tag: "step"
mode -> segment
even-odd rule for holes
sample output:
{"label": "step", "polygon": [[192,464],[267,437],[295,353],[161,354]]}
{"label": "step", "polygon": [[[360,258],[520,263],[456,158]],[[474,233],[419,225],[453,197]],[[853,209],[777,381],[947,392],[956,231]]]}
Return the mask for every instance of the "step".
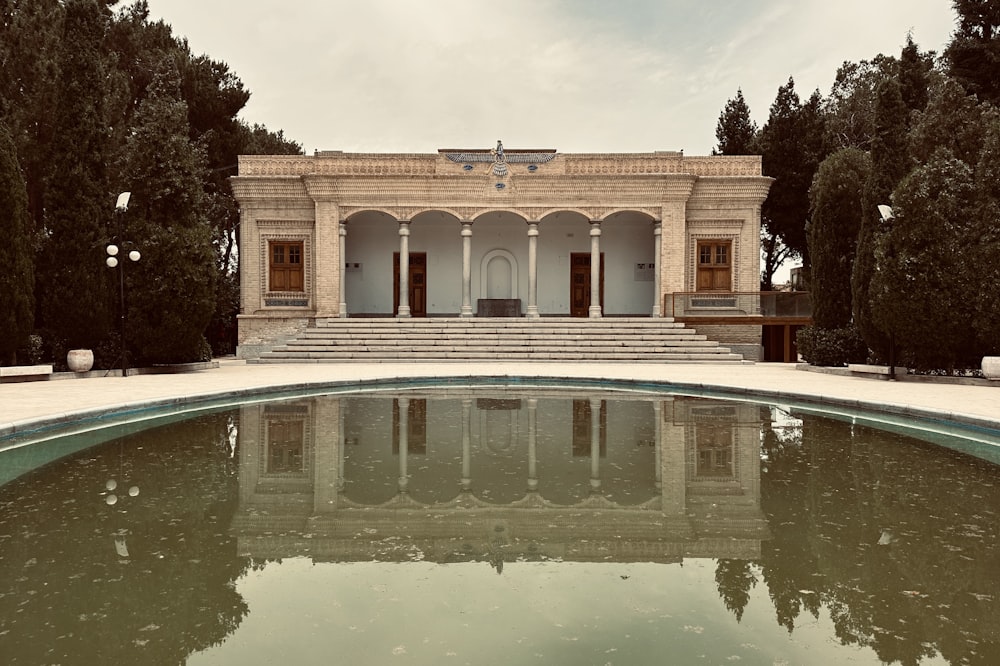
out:
{"label": "step", "polygon": [[530,320],[519,318],[424,318],[416,319],[372,318],[322,319],[296,337],[262,354],[257,363],[354,361],[377,362],[466,361],[689,362],[742,363],[741,356],[672,320],[644,318],[621,318],[581,319],[561,317]]}

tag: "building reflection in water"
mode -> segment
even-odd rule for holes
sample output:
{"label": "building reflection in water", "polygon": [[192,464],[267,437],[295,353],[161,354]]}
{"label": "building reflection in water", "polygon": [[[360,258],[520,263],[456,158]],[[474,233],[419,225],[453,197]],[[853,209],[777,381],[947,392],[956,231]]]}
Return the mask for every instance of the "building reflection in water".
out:
{"label": "building reflection in water", "polygon": [[558,392],[493,391],[409,392],[390,397],[384,395],[308,397],[290,402],[242,406],[240,414],[240,503],[233,525],[240,554],[257,558],[308,556],[317,561],[488,561],[500,571],[503,561],[557,559],[574,561],[675,562],[685,557],[757,559],[768,531],[760,503],[760,406],[685,397],[603,395],[571,396]]}

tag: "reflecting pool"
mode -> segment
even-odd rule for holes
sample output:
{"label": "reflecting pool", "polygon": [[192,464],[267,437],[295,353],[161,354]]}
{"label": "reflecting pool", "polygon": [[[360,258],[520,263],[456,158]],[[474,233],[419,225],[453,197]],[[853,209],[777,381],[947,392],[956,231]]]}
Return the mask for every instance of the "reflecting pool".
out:
{"label": "reflecting pool", "polygon": [[848,416],[829,416],[807,409],[679,395],[492,388],[315,395],[222,408],[165,424],[88,433],[88,447],[15,477],[0,488],[0,654],[8,664],[532,664],[828,664],[994,664],[1000,662],[1000,468],[992,462]]}

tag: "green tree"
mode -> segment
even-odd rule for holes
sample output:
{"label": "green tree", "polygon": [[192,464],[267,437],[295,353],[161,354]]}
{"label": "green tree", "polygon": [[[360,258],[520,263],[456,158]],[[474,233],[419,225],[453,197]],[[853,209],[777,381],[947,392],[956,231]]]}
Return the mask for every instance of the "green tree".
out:
{"label": "green tree", "polygon": [[45,182],[49,171],[51,145],[57,122],[57,114],[53,113],[58,98],[60,42],[63,38],[64,7],[60,0],[33,0],[29,2],[8,1],[0,2],[0,117],[4,118],[16,147],[29,198],[28,205],[34,229],[42,229],[43,223]]}
{"label": "green tree", "polygon": [[180,94],[180,78],[173,61],[166,59],[160,63],[156,74],[137,110],[135,126],[125,145],[122,169],[122,189],[131,189],[134,203],[128,214],[129,226],[125,238],[139,244],[143,256],[140,264],[128,272],[128,338],[139,360],[152,363],[187,362],[205,358],[206,347],[203,334],[214,309],[214,289],[216,276],[209,224],[204,212],[204,152],[190,141],[187,120],[187,107]]}
{"label": "green tree", "polygon": [[884,332],[891,333],[899,350],[913,367],[924,369],[967,367],[977,364],[983,352],[970,325],[975,315],[975,297],[963,266],[967,263],[978,263],[976,235],[977,226],[973,220],[974,171],[945,148],[941,148],[929,160],[906,177],[894,193],[894,216],[884,227],[877,239],[875,249],[875,270],[872,277],[870,296],[874,323]]}
{"label": "green tree", "polygon": [[851,276],[863,212],[862,205],[862,191],[871,173],[871,160],[868,154],[856,148],[847,148],[834,153],[821,163],[810,190],[810,222],[808,238],[811,261],[810,289],[815,327],[828,329],[841,328],[849,325],[852,320]]}
{"label": "green tree", "polygon": [[790,77],[787,83],[779,88],[775,101],[771,105],[769,119],[761,131],[760,140],[764,174],[776,178],[762,207],[762,242],[765,252],[765,264],[761,282],[764,290],[770,289],[773,275],[781,263],[777,261],[781,245],[788,248],[788,255],[801,257],[805,266],[809,263],[805,229],[809,210],[808,191],[815,172],[824,156],[824,125],[821,96],[816,91],[803,106],[794,88],[794,80]]}
{"label": "green tree", "polygon": [[898,76],[903,100],[906,107],[912,111],[921,111],[925,108],[928,101],[928,90],[930,78],[930,73],[933,67],[933,54],[922,54],[912,38],[912,34],[907,34],[907,41],[901,53],[898,66]]}
{"label": "green tree", "polygon": [[896,64],[895,59],[881,54],[869,61],[845,62],[839,67],[829,96],[826,100],[825,109],[828,145],[834,148],[854,147],[868,150],[875,134],[875,119],[876,89],[880,81],[893,75]]}
{"label": "green tree", "polygon": [[717,155],[746,155],[755,154],[757,150],[756,142],[759,129],[750,116],[750,110],[745,100],[741,89],[737,89],[736,97],[728,100],[718,120],[716,131],[718,147],[712,152]]}
{"label": "green tree", "polygon": [[883,223],[877,209],[877,205],[889,205],[892,191],[907,172],[910,164],[906,149],[907,112],[898,82],[893,78],[886,78],[879,82],[876,91],[876,104],[874,116],[874,133],[871,146],[871,169],[862,200],[862,215],[851,279],[853,317],[854,323],[868,347],[879,359],[888,360],[890,349],[889,332],[880,327],[875,317],[870,292],[872,281],[877,269],[876,248]]}
{"label": "green tree", "polygon": [[107,24],[107,14],[95,0],[68,0],[65,5],[66,14],[59,58],[58,100],[56,107],[51,172],[47,187],[45,234],[38,265],[42,324],[54,333],[57,342],[73,347],[94,348],[110,331],[109,284],[104,259],[106,226],[112,210],[107,180],[108,138],[104,91],[106,72],[101,43]]}
{"label": "green tree", "polygon": [[6,127],[0,122],[0,211],[5,211],[0,217],[0,233],[5,241],[0,244],[0,364],[16,362],[15,353],[18,347],[25,342],[32,328],[34,316],[34,256],[32,226],[28,210],[27,192],[16,157],[14,144]]}
{"label": "green tree", "polygon": [[944,53],[949,75],[959,82],[968,93],[976,95],[980,100],[996,105],[1000,104],[1000,3],[996,0],[953,0],[953,6],[958,16],[958,26]]}
{"label": "green tree", "polygon": [[718,559],[716,563],[715,579],[719,595],[728,610],[734,614],[739,623],[749,601],[750,591],[758,581],[757,574],[754,570],[751,562],[746,560],[724,559]]}
{"label": "green tree", "polygon": [[1000,355],[1000,308],[995,304],[1000,303],[1000,112],[994,109],[983,114],[982,123],[984,130],[983,144],[975,171],[976,203],[972,221],[975,226],[973,234],[977,257],[975,262],[962,268],[970,273],[968,280],[975,296],[975,312],[972,324],[986,355]]}
{"label": "green tree", "polygon": [[923,112],[915,114],[908,137],[904,138],[913,164],[925,163],[940,147],[946,147],[959,159],[971,165],[976,163],[983,139],[982,107],[974,97],[969,97],[957,82],[947,77],[938,77],[931,87],[928,102]]}

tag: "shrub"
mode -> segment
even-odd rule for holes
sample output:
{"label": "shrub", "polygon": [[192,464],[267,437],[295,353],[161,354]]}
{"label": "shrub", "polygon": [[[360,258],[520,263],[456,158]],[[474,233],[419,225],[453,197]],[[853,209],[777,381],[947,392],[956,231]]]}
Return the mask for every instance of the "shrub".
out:
{"label": "shrub", "polygon": [[849,363],[863,363],[867,360],[868,350],[859,332],[852,326],[830,329],[826,329],[810,326],[798,330],[796,340],[799,353],[810,365],[840,367],[845,366]]}

